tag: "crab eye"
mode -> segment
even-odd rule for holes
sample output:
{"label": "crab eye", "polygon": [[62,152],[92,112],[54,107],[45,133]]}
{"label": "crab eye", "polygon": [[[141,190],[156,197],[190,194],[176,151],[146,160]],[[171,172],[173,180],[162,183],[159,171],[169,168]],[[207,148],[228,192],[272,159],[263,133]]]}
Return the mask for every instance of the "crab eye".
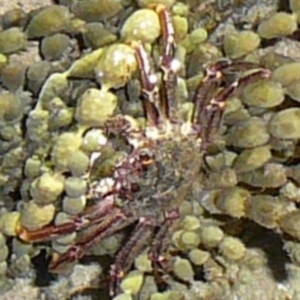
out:
{"label": "crab eye", "polygon": [[142,164],[142,165],[146,166],[151,164],[153,162],[154,156],[153,152],[149,149],[148,149],[144,148],[146,149],[141,149],[140,153],[139,154],[139,158]]}

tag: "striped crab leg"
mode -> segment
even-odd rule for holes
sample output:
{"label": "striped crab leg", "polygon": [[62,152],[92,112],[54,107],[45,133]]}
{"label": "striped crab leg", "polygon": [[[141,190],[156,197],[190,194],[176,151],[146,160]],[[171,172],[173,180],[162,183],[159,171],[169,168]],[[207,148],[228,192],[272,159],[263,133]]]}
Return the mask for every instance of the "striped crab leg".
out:
{"label": "striped crab leg", "polygon": [[177,74],[181,67],[180,61],[175,57],[176,51],[175,31],[170,13],[163,5],[158,5],[155,9],[159,17],[162,34],[162,53],[160,61],[160,68],[162,71],[162,80],[160,97],[161,111],[162,116],[166,119],[168,119],[172,116],[176,115],[175,90],[177,83]]}
{"label": "striped crab leg", "polygon": [[79,215],[75,216],[69,221],[65,223],[58,225],[49,225],[37,230],[29,230],[25,228],[20,225],[17,228],[17,233],[19,238],[26,242],[42,242],[51,240],[56,238],[62,235],[68,234],[79,231],[95,224],[103,222],[108,213],[110,213],[115,210],[115,202],[113,197],[107,197],[105,200],[101,201],[94,205],[89,208]]}
{"label": "striped crab leg", "polygon": [[153,126],[157,126],[159,122],[169,120],[171,115],[175,115],[175,90],[177,78],[177,74],[180,68],[180,62],[175,57],[176,48],[175,37],[175,32],[170,14],[166,8],[162,5],[158,5],[154,8],[158,15],[162,33],[162,53],[159,64],[162,74],[162,80],[160,88],[158,85],[159,80],[156,74],[151,68],[148,56],[142,44],[138,42],[132,42],[131,45],[135,51],[136,59],[139,67],[142,89],[142,101],[148,125]]}
{"label": "striped crab leg", "polygon": [[[206,148],[210,141],[212,134],[219,128],[226,105],[228,99],[241,87],[251,82],[261,79],[266,79],[270,77],[271,73],[268,69],[258,68],[256,64],[251,63],[226,60],[223,60],[211,65],[206,69],[206,74],[202,81],[200,82],[193,98],[194,108],[192,115],[192,120],[195,127],[198,128],[199,134],[203,140],[202,148]],[[249,67],[253,69],[252,71],[234,81],[234,82],[224,87],[219,89],[220,84],[225,70],[236,70],[249,69]]]}

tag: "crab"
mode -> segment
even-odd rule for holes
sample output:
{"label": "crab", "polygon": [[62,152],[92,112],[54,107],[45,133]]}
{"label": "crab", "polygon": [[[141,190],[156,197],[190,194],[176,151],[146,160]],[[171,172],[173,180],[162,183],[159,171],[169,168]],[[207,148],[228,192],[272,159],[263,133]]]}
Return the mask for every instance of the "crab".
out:
{"label": "crab", "polygon": [[[32,232],[23,227],[18,228],[18,237],[27,242],[45,242],[73,232],[85,232],[63,255],[53,255],[49,268],[55,270],[64,264],[81,259],[93,245],[131,225],[135,225],[131,235],[115,256],[109,272],[110,281],[109,288],[111,298],[119,292],[120,281],[130,269],[136,256],[146,249],[153,264],[158,268],[163,268],[163,262],[167,256],[170,234],[180,219],[179,207],[193,189],[193,183],[198,180],[207,148],[211,143],[220,126],[227,101],[239,87],[259,78],[269,78],[270,71],[256,66],[251,63],[224,59],[205,66],[205,75],[190,100],[192,107],[191,111],[185,119],[178,112],[175,94],[179,70],[182,66],[176,58],[176,47],[175,34],[170,13],[164,6],[156,6],[155,10],[159,16],[161,28],[162,53],[158,65],[162,76],[159,80],[149,61],[148,55],[142,43],[137,41],[131,43],[137,61],[142,90],[141,100],[146,120],[145,128],[135,126],[132,118],[125,115],[116,115],[106,122],[104,128],[108,134],[124,136],[130,146],[130,151],[115,165],[111,177],[97,179],[89,183],[88,195],[94,200],[94,204],[66,223],[59,225],[49,225]],[[253,69],[230,84],[223,85],[223,71]],[[96,160],[92,154],[90,161],[90,171],[93,167]]]}

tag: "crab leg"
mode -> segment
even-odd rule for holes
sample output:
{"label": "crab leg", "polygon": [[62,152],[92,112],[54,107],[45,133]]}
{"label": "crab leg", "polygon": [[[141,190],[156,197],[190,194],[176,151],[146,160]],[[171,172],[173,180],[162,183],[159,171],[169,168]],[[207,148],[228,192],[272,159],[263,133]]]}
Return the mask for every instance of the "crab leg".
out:
{"label": "crab leg", "polygon": [[206,65],[206,74],[203,79],[198,86],[193,98],[194,108],[192,115],[192,120],[195,124],[206,123],[204,118],[203,113],[204,108],[212,98],[220,83],[223,76],[223,73],[225,70],[230,71],[239,71],[250,69],[257,67],[257,65],[250,62],[232,61],[228,59],[224,59],[216,62],[212,64]]}
{"label": "crab leg", "polygon": [[171,227],[175,224],[174,222],[179,219],[180,215],[179,216],[179,211],[178,209],[174,209],[169,211],[165,212],[165,215],[164,220],[154,238],[151,247],[149,251],[149,257],[154,264],[158,264],[163,269],[161,265],[165,258],[164,256],[161,256],[161,254],[166,252],[167,245],[167,241],[166,241],[168,233],[168,232],[172,231]]}
{"label": "crab leg", "polygon": [[142,102],[145,115],[149,126],[157,126],[159,121],[158,102],[158,95],[159,93],[157,84],[158,80],[157,75],[151,69],[148,57],[146,52],[144,48],[141,43],[133,42],[132,41],[131,45],[135,51],[135,56],[139,67],[141,80],[142,90]]}
{"label": "crab leg", "polygon": [[131,237],[127,242],[121,249],[116,256],[115,263],[111,266],[110,273],[110,296],[114,296],[118,291],[120,281],[131,266],[134,260],[141,252],[150,239],[152,238],[154,225],[152,219],[148,218],[141,218],[134,231]]}
{"label": "crab leg", "polygon": [[159,94],[157,75],[151,69],[147,54],[143,46],[139,43],[134,42],[130,44],[135,50],[136,59],[139,67],[142,86],[142,95],[143,105],[148,124],[151,126],[157,126],[160,118],[168,120],[170,116],[170,109],[174,109],[175,92],[176,80],[177,80],[176,75],[180,67],[180,62],[175,57],[175,33],[170,14],[163,5],[158,5],[155,9],[159,18],[162,31],[163,51],[160,63],[160,67],[163,73],[162,88],[162,92]]}
{"label": "crab leg", "polygon": [[204,78],[201,83],[198,87],[195,93],[193,100],[194,106],[194,110],[193,108],[191,119],[193,123],[198,125],[202,124],[206,124],[205,115],[203,117],[203,111],[208,101],[212,98],[215,91],[218,87],[219,85],[220,73],[216,73],[218,74],[207,74]]}
{"label": "crab leg", "polygon": [[126,216],[120,209],[116,209],[114,212],[109,214],[101,223],[97,224],[94,228],[90,230],[65,253],[57,257],[53,257],[53,259],[50,264],[49,269],[53,271],[58,268],[61,264],[75,261],[83,257],[86,253],[93,245],[101,240],[110,236],[132,223],[137,219],[130,216]]}
{"label": "crab leg", "polygon": [[169,119],[170,115],[174,115],[175,105],[175,90],[177,78],[177,73],[180,68],[180,62],[175,57],[176,46],[175,39],[175,32],[172,21],[171,16],[167,9],[162,5],[158,5],[155,9],[158,15],[162,32],[162,42],[163,44],[162,55],[160,63],[160,67],[163,73],[162,84],[162,91],[160,95],[160,106],[161,114],[164,119]]}
{"label": "crab leg", "polygon": [[131,195],[130,190],[132,188],[129,181],[123,178],[128,172],[127,170],[129,161],[125,160],[122,164],[115,169],[115,175],[119,178],[115,180],[108,180],[111,178],[104,178],[99,182],[90,185],[90,196],[99,199],[96,204],[88,208],[80,214],[71,218],[71,220],[63,224],[46,226],[40,229],[30,231],[20,225],[17,229],[17,233],[19,238],[27,242],[37,242],[48,241],[59,236],[79,231],[95,224],[102,223],[108,215],[118,210],[115,199],[115,194],[121,193],[121,187],[124,194],[126,191],[129,196]]}
{"label": "crab leg", "polygon": [[210,142],[210,138],[213,131],[219,128],[220,124],[226,104],[226,102],[238,88],[245,84],[246,84],[258,78],[269,78],[271,74],[270,70],[264,69],[259,69],[255,71],[240,78],[234,82],[217,93],[215,97],[211,98],[208,104],[203,109],[200,113],[201,117],[202,115],[201,122],[201,134],[204,140],[203,143],[205,145]]}
{"label": "crab leg", "polygon": [[214,63],[209,63],[206,67],[207,70],[212,73],[222,72],[222,75],[224,71],[231,72],[238,72],[250,69],[255,69],[259,68],[259,65],[255,63],[251,62],[236,60],[225,59],[227,58],[218,61]]}
{"label": "crab leg", "polygon": [[101,201],[85,210],[82,214],[76,216],[68,222],[58,225],[51,225],[43,227],[43,228],[31,231],[21,226],[18,227],[17,230],[18,237],[24,241],[29,242],[37,242],[48,241],[61,235],[77,232],[94,224],[101,223],[111,211],[115,210],[115,204],[114,197],[108,197],[102,201]]}

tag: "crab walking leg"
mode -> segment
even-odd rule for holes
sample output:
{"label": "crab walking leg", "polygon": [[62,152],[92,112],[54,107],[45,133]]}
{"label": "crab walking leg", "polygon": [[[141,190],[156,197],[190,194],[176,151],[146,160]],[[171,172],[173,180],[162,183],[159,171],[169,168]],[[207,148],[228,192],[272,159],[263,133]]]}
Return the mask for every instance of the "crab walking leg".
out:
{"label": "crab walking leg", "polygon": [[163,75],[162,80],[160,98],[160,112],[163,118],[168,120],[170,116],[174,116],[176,111],[175,94],[175,88],[177,84],[177,74],[181,66],[180,62],[175,56],[176,49],[175,36],[175,32],[172,19],[170,14],[166,8],[162,5],[158,5],[155,9],[159,17],[162,34],[162,55],[160,61],[160,67],[162,71]]}
{"label": "crab walking leg", "polygon": [[210,142],[211,135],[220,127],[220,123],[224,112],[227,100],[229,99],[238,88],[250,82],[259,78],[266,79],[270,77],[271,73],[268,69],[259,69],[252,72],[240,78],[229,85],[216,94],[216,96],[209,100],[209,104],[205,106],[201,114],[204,115],[205,123],[202,123],[202,119],[200,125],[202,128],[201,134],[203,139],[203,143],[204,145]]}
{"label": "crab walking leg", "polygon": [[[193,123],[194,124],[198,125],[202,124],[206,124],[206,115],[203,114],[204,108],[208,103],[207,103],[213,96],[217,88],[218,88],[221,74],[220,72],[216,73],[207,73],[207,75],[206,75],[198,86],[193,98],[194,107],[192,113],[191,119]],[[201,131],[202,127],[201,129],[200,127],[200,133]]]}
{"label": "crab walking leg", "polygon": [[177,223],[175,223],[180,217],[179,211],[178,209],[174,209],[166,212],[165,213],[163,222],[160,227],[154,238],[149,251],[149,258],[150,258],[154,265],[158,265],[162,270],[163,268],[162,264],[166,257],[162,255],[166,253],[167,245],[168,247],[167,239],[168,233],[174,231],[172,230],[175,224]]}
{"label": "crab walking leg", "polygon": [[65,253],[59,256],[54,256],[50,264],[49,268],[52,272],[59,268],[59,266],[65,263],[69,263],[77,260],[83,257],[90,248],[96,243],[103,239],[112,235],[116,232],[126,227],[135,221],[137,219],[130,216],[125,215],[120,209],[116,209],[115,212],[111,213],[100,223],[95,225],[92,229],[88,230],[86,234],[74,245]]}
{"label": "crab walking leg", "polygon": [[257,64],[249,62],[233,61],[228,59],[224,59],[218,61],[214,63],[208,64],[205,68],[206,73],[203,79],[199,84],[197,88],[192,101],[194,104],[194,109],[192,113],[192,121],[196,124],[207,123],[205,117],[206,117],[203,113],[205,107],[213,97],[216,90],[221,82],[223,76],[223,72],[226,71],[230,72],[235,71],[241,71],[250,69],[257,68]]}
{"label": "crab walking leg", "polygon": [[227,71],[228,72],[239,72],[251,69],[258,69],[259,65],[255,63],[237,60],[226,59],[225,57],[225,59],[221,59],[216,62],[207,64],[206,69],[210,71],[208,72],[214,73],[221,72],[223,75],[223,72]]}
{"label": "crab walking leg", "polygon": [[142,96],[141,94],[142,103],[145,115],[147,120],[147,124],[150,126],[157,126],[159,122],[159,113],[158,108],[159,102],[158,98],[159,94],[158,81],[157,75],[152,71],[148,57],[146,52],[142,44],[137,42],[132,42],[131,45],[135,51],[135,55],[139,69],[142,88]]}
{"label": "crab walking leg", "polygon": [[113,296],[118,293],[120,281],[124,276],[131,266],[134,260],[142,251],[145,246],[151,239],[153,234],[153,230],[155,226],[154,222],[156,221],[151,219],[153,218],[141,217],[131,237],[121,249],[116,256],[115,261],[110,270],[110,296]]}
{"label": "crab walking leg", "polygon": [[194,107],[191,119],[194,124],[207,124],[206,116],[203,112],[206,106],[213,97],[215,92],[218,88],[221,82],[222,76],[222,71],[232,66],[232,61],[225,59],[226,60],[221,60],[207,66],[205,70],[206,74],[203,79],[199,84],[194,95],[193,99]]}
{"label": "crab walking leg", "polygon": [[199,84],[192,100],[194,107],[191,119],[194,124],[206,123],[206,117],[204,113],[204,108],[209,102],[213,98],[214,94],[222,80],[223,74],[224,71],[231,72],[236,72],[255,68],[259,67],[256,64],[249,62],[234,61],[227,59],[223,59],[213,63],[208,64],[205,68],[205,76]]}
{"label": "crab walking leg", "polygon": [[106,217],[109,214],[115,210],[115,202],[114,197],[107,197],[107,198],[92,206],[87,209],[81,214],[75,217],[68,222],[58,225],[52,225],[46,226],[40,229],[30,231],[25,228],[18,225],[17,232],[19,238],[26,242],[37,242],[48,241],[62,235],[68,234],[79,231],[88,227],[94,224],[101,223]]}

